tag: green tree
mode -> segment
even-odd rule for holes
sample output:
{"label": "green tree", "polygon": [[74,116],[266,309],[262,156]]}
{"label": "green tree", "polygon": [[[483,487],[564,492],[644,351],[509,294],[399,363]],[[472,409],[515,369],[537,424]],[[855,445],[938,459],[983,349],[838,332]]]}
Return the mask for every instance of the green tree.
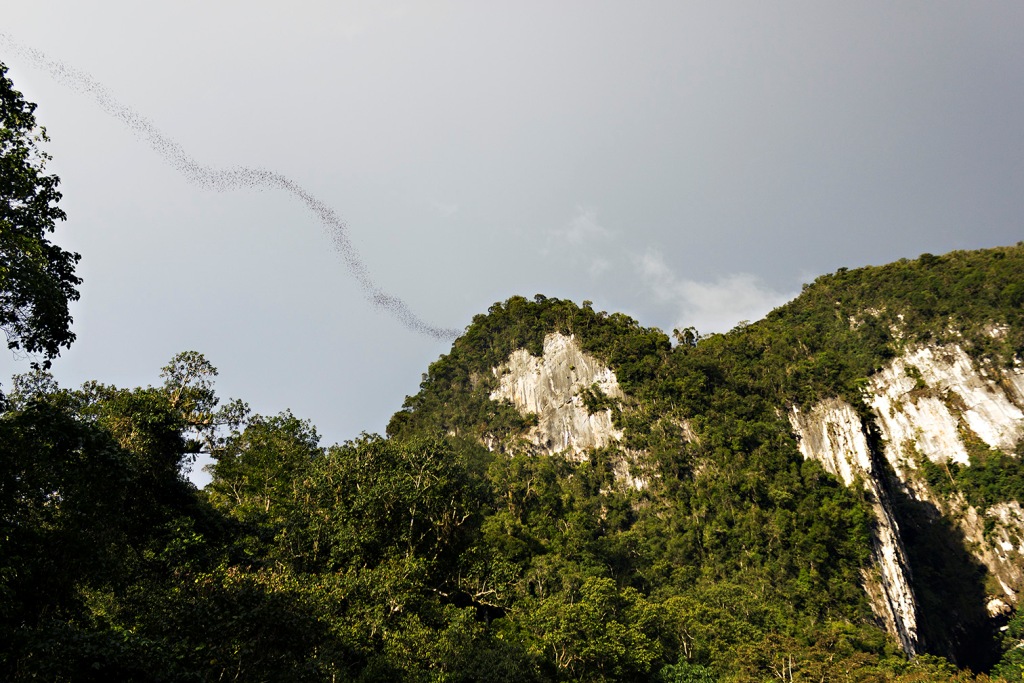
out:
{"label": "green tree", "polygon": [[72,321],[68,305],[80,297],[76,288],[82,281],[75,274],[75,267],[80,258],[78,254],[66,251],[48,241],[47,234],[53,232],[57,221],[64,220],[67,215],[56,205],[61,196],[57,189],[59,177],[45,173],[46,162],[51,158],[39,146],[48,140],[45,129],[38,126],[34,114],[35,104],[27,102],[6,76],[7,68],[0,62],[0,326],[6,334],[9,348],[43,356],[43,367],[49,367],[52,358],[58,356],[61,347],[68,348],[76,337],[70,329]]}
{"label": "green tree", "polygon": [[659,653],[657,642],[652,636],[657,619],[654,608],[633,589],[618,590],[611,579],[593,577],[585,580],[579,590],[567,595],[558,595],[541,602],[531,620],[540,631],[539,640],[554,663],[560,679],[594,681],[637,680],[648,674]]}
{"label": "green tree", "polygon": [[258,416],[252,418],[244,430],[229,437],[222,448],[215,453],[215,463],[212,467],[213,480],[207,489],[212,501],[241,519],[267,519],[283,514],[287,502],[294,499],[293,489],[298,483],[298,479],[312,460],[322,455],[318,435],[312,425],[287,412],[270,418]]}
{"label": "green tree", "polygon": [[464,545],[465,535],[477,520],[472,505],[478,486],[446,443],[439,441],[397,443],[372,435],[365,435],[358,440],[328,449],[326,456],[315,461],[299,492],[307,519],[308,532],[323,538],[332,556],[333,567],[372,567],[392,557],[417,558],[436,566],[454,562]]}

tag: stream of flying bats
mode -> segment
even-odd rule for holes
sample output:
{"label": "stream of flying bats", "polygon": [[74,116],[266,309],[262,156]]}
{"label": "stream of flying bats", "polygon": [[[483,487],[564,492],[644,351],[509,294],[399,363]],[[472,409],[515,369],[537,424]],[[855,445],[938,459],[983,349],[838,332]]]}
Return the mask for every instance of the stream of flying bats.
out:
{"label": "stream of flying bats", "polygon": [[334,248],[357,283],[365,298],[374,308],[388,313],[409,330],[440,340],[452,340],[461,334],[460,330],[431,325],[417,316],[401,298],[385,291],[376,283],[351,240],[348,227],[335,210],[289,177],[271,170],[247,167],[217,168],[201,164],[178,143],[164,134],[151,122],[137,111],[117,100],[108,89],[87,73],[49,57],[38,50],[19,43],[4,33],[0,33],[0,43],[35,67],[46,72],[57,82],[74,91],[88,96],[107,114],[117,119],[143,140],[167,163],[192,183],[206,189],[221,192],[242,188],[268,188],[280,190],[294,197],[310,211],[326,229]]}

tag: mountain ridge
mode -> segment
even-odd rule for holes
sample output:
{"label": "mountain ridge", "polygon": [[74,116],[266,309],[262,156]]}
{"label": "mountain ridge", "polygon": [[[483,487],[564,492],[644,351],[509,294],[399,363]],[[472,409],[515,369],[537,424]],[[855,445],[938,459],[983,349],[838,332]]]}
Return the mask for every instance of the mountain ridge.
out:
{"label": "mountain ridge", "polygon": [[[613,314],[596,313],[538,295],[532,303],[517,297],[491,307],[489,318],[537,307],[538,317],[559,318],[538,346],[536,333],[503,364],[495,363],[491,373],[507,372],[515,353],[534,354],[553,339],[582,339],[578,352],[585,348],[609,361],[603,372],[626,371],[624,400],[603,410],[625,436],[616,471],[657,469],[635,457],[645,451],[643,427],[668,428],[672,421],[692,434],[675,440],[676,449],[694,441],[693,426],[710,415],[699,399],[709,382],[725,374],[708,357],[735,363],[738,356],[757,359],[738,368],[754,375],[738,393],[769,395],[787,416],[796,447],[806,460],[815,460],[850,487],[858,480],[873,518],[873,568],[862,568],[863,586],[876,617],[910,656],[928,650],[983,669],[991,666],[993,653],[977,657],[978,642],[945,632],[918,633],[920,603],[913,588],[912,571],[891,496],[899,494],[917,504],[934,504],[970,538],[958,554],[970,556],[998,579],[1000,590],[987,592],[983,603],[993,620],[978,619],[976,603],[961,611],[976,613],[946,631],[983,630],[992,638],[1017,600],[1022,559],[1009,538],[1024,538],[1024,531],[1006,503],[980,510],[963,502],[964,492],[935,491],[906,456],[898,455],[901,442],[917,434],[913,452],[924,446],[930,465],[971,465],[966,442],[1013,455],[1024,431],[1021,311],[1022,248],[1018,246],[973,252],[959,252],[826,275],[805,288],[801,296],[755,323],[742,325],[727,334],[702,337],[694,330],[675,331],[677,346],[669,348],[667,336]],[[606,321],[621,334],[632,335],[644,352],[630,357],[628,344],[606,344],[586,337],[598,321]],[[419,395],[410,398],[387,430],[394,435],[434,387],[435,377],[428,375]],[[482,439],[490,449],[514,449],[511,441],[489,432]],[[691,409],[680,412],[664,409],[665,398],[691,401]],[[909,408],[896,410],[886,390],[895,386]],[[489,322],[478,318],[466,332],[469,339],[489,328]],[[681,378],[671,359],[689,355],[698,359],[680,363],[690,371]],[[520,406],[523,419],[551,420],[543,410],[532,413]],[[782,367],[764,367],[779,355],[789,355]],[[829,443],[830,429],[833,437],[845,432],[845,443]],[[974,532],[980,519],[984,520],[985,536]],[[527,378],[515,375],[501,383],[522,382]],[[494,389],[490,399],[509,397]],[[985,540],[996,532],[999,542]],[[637,481],[627,473],[619,479]],[[648,398],[652,405],[636,407]]]}
{"label": "mountain ridge", "polygon": [[[544,296],[510,298],[482,313],[427,371],[386,432],[324,447],[313,425],[290,414],[251,416],[241,401],[221,405],[212,385],[216,370],[200,353],[181,353],[163,370],[163,386],[123,389],[93,382],[69,391],[41,371],[17,379],[0,418],[0,672],[10,680],[498,681],[646,681],[665,683],[823,680],[891,683],[1014,680],[1024,664],[1024,620],[1016,598],[1024,588],[1024,244],[922,258],[821,276],[789,304],[725,334],[702,335],[692,328],[666,333],[619,314]],[[199,450],[212,454],[211,484],[199,492],[180,473]]]}

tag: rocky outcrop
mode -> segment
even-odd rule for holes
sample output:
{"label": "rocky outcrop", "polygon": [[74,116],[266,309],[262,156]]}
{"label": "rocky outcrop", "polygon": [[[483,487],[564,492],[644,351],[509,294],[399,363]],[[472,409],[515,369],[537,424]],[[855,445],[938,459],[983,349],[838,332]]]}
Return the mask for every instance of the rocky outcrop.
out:
{"label": "rocky outcrop", "polygon": [[961,503],[960,509],[953,512],[958,519],[958,525],[974,555],[989,571],[989,575],[999,587],[999,591],[989,596],[989,611],[994,600],[1009,606],[1018,606],[1020,592],[1024,587],[1024,514],[1018,502],[999,503],[984,510],[980,510],[961,501],[956,501]]}
{"label": "rocky outcrop", "polygon": [[[886,456],[898,474],[913,466],[914,453],[920,453],[934,462],[954,461],[966,465],[970,463],[960,430],[967,430],[992,448],[1011,452],[1024,432],[1024,412],[1011,401],[1007,394],[985,369],[976,367],[961,347],[950,345],[941,347],[924,346],[911,349],[870,380],[867,399],[875,414],[887,444]],[[1014,372],[1009,377],[1011,381],[1018,378]]]}
{"label": "rocky outcrop", "polygon": [[500,385],[489,395],[493,401],[509,401],[524,415],[535,414],[538,422],[525,437],[541,451],[549,454],[562,453],[578,459],[584,459],[588,450],[602,447],[622,439],[623,433],[613,425],[611,410],[605,409],[590,413],[584,401],[583,392],[590,390],[612,399],[622,399],[623,395],[614,372],[593,357],[583,352],[574,336],[552,333],[545,337],[542,357],[535,357],[523,348],[513,352],[506,363],[492,369]]}
{"label": "rocky outcrop", "polygon": [[874,612],[885,625],[887,630],[898,638],[907,654],[916,654],[919,648],[917,603],[913,592],[909,566],[901,538],[899,527],[881,477],[874,465],[871,452],[859,417],[850,405],[838,399],[832,399],[819,404],[806,415],[794,407],[788,417],[799,440],[799,448],[805,458],[818,460],[825,470],[840,478],[849,486],[855,485],[863,487],[875,513],[875,525],[873,530],[872,559],[874,571],[864,571],[863,583]]}
{"label": "rocky outcrop", "polygon": [[881,445],[872,452],[865,436],[865,427],[855,409],[838,399],[827,399],[806,412],[792,408],[789,418],[804,458],[813,458],[848,485],[861,485],[873,502],[877,519],[873,558],[877,574],[865,577],[865,586],[876,614],[910,653],[914,651],[917,611],[897,522],[886,502],[887,475],[878,465],[884,463],[896,475],[893,483],[913,499],[930,504],[954,522],[963,535],[967,551],[987,569],[999,591],[990,592],[986,606],[990,614],[1002,614],[1018,602],[1018,595],[1024,588],[1024,512],[1017,502],[1001,503],[982,511],[968,504],[962,495],[942,496],[929,485],[921,470],[925,460],[938,464],[953,463],[970,467],[971,443],[1012,454],[1024,435],[1024,375],[1019,367],[999,370],[989,365],[977,366],[959,345],[933,346],[913,346],[869,380],[863,399],[872,416],[873,426],[881,437]]}

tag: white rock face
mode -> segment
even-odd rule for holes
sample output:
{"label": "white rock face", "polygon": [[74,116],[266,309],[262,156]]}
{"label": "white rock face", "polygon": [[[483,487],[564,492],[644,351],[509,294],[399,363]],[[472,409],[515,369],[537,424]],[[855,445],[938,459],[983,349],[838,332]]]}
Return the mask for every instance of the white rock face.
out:
{"label": "white rock face", "polygon": [[919,650],[916,599],[912,589],[909,566],[901,540],[899,528],[884,490],[874,469],[869,446],[863,432],[861,420],[852,406],[839,399],[830,399],[819,404],[805,415],[794,407],[788,417],[798,439],[799,449],[805,458],[818,460],[825,470],[840,478],[849,486],[857,482],[868,492],[876,519],[873,535],[872,561],[878,573],[865,572],[863,580],[873,611],[883,622],[890,633],[897,637],[906,653],[913,655]]}
{"label": "white rock face", "polygon": [[906,478],[908,470],[916,469],[915,454],[920,453],[934,462],[952,461],[967,465],[969,461],[968,454],[959,434],[959,422],[943,401],[933,396],[915,396],[911,393],[916,391],[917,381],[908,374],[908,364],[906,358],[900,358],[871,378],[866,399],[876,416],[879,429],[886,443],[885,455],[901,480]]}
{"label": "white rock face", "polygon": [[907,353],[907,361],[919,369],[925,382],[930,387],[957,395],[966,408],[963,413],[963,417],[971,429],[991,447],[1011,452],[1024,432],[1024,412],[1011,402],[1002,388],[991,379],[985,369],[977,368],[963,349],[956,344],[939,348],[926,346]]}
{"label": "white rock face", "polygon": [[513,352],[506,363],[492,370],[499,381],[499,387],[489,397],[496,401],[508,400],[523,414],[535,413],[539,422],[527,435],[528,439],[546,453],[566,452],[575,458],[584,458],[587,449],[603,447],[622,438],[622,432],[614,428],[610,409],[590,414],[579,392],[595,385],[606,396],[622,400],[623,394],[613,371],[582,351],[574,336],[552,333],[545,336],[543,357],[532,356],[524,348]]}
{"label": "white rock face", "polygon": [[[965,427],[991,447],[1011,452],[1024,433],[1024,412],[1013,403],[1003,388],[975,366],[959,345],[941,347],[924,346],[911,349],[871,379],[866,399],[877,417],[878,425],[886,442],[885,455],[901,479],[908,479],[910,471],[916,469],[915,456],[919,453],[938,463],[950,460],[963,465],[970,463],[960,432]],[[1019,375],[1012,373],[1006,378],[1012,388]],[[919,388],[917,380],[909,375],[915,370],[925,386]],[[920,487],[910,486],[911,490],[920,493]]]}
{"label": "white rock face", "polygon": [[840,478],[848,486],[852,485],[856,478],[873,479],[873,469],[870,450],[861,428],[861,421],[852,407],[840,399],[830,399],[817,404],[809,414],[801,413],[797,407],[793,407],[789,416],[790,422],[798,438],[799,448],[805,459],[812,459],[820,461],[825,470]]}
{"label": "white rock face", "polygon": [[[906,491],[918,499],[929,501],[955,520],[962,531],[969,551],[985,566],[1001,588],[1002,595],[989,596],[987,606],[991,614],[1001,613],[1006,605],[1018,605],[1018,595],[1024,588],[1024,510],[1017,502],[1001,503],[983,511],[969,505],[960,495],[940,500],[917,471],[921,455],[936,463],[952,461],[968,467],[970,462],[962,434],[972,433],[989,446],[1012,454],[1024,435],[1024,372],[1019,368],[1001,371],[995,379],[984,369],[976,367],[960,345],[914,347],[870,379],[863,401],[871,408],[884,441],[883,454]],[[874,531],[876,576],[866,575],[864,584],[873,608],[909,654],[916,643],[916,603],[908,581],[910,576],[897,527],[881,485],[881,472],[876,471],[858,414],[840,399],[825,400],[805,414],[792,408],[789,417],[804,458],[814,458],[849,486],[859,481],[872,497],[878,523]]]}
{"label": "white rock face", "polygon": [[991,617],[996,617],[1002,615],[1008,615],[1012,613],[1012,608],[1004,601],[998,598],[994,598],[989,600],[986,606],[987,611]]}

